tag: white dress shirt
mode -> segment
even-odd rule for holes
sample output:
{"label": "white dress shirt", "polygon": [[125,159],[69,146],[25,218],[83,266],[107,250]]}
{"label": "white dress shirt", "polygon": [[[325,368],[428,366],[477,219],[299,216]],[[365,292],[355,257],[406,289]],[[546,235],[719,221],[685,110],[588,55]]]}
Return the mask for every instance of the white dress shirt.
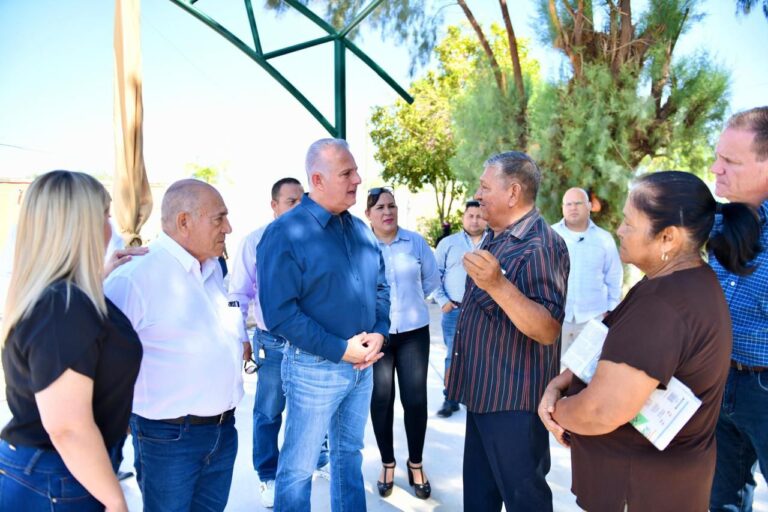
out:
{"label": "white dress shirt", "polygon": [[133,413],[149,419],[169,419],[187,415],[212,416],[234,408],[240,401],[243,395],[241,342],[247,340],[239,308],[229,306],[221,269],[216,257],[201,264],[176,242],[164,233],[150,245],[150,253],[134,259],[113,271],[105,283],[105,293],[127,316],[140,337],[144,352],[134,394]]}
{"label": "white dress shirt", "polygon": [[231,263],[231,268],[229,276],[229,294],[230,300],[238,300],[243,319],[247,319],[250,301],[254,303],[254,316],[258,329],[267,330],[264,321],[258,294],[258,279],[256,269],[256,249],[268,225],[268,224],[257,229],[246,236],[239,245],[237,252]]}
{"label": "white dress shirt", "polygon": [[570,268],[566,301],[565,322],[581,323],[585,322],[615,308],[621,298],[621,288],[623,276],[623,270],[614,239],[607,231],[599,227],[590,220],[586,231],[582,232],[571,231],[562,220],[551,227],[565,240],[570,258]]}

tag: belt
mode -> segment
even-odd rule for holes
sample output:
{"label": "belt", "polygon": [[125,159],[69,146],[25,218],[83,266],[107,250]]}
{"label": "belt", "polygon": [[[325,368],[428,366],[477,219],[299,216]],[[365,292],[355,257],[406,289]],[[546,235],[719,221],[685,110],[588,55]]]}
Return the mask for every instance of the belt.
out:
{"label": "belt", "polygon": [[450,300],[450,301],[455,307],[460,308],[461,306],[461,302],[458,302],[454,300]]}
{"label": "belt", "polygon": [[218,415],[205,417],[190,415],[169,419],[158,420],[166,423],[177,424],[184,424],[188,422],[191,425],[205,425],[222,424],[233,417],[235,409],[234,408]]}
{"label": "belt", "polygon": [[739,371],[744,371],[753,373],[757,373],[765,371],[768,371],[768,367],[764,366],[750,366],[744,365],[738,362],[731,360],[730,367],[735,369]]}

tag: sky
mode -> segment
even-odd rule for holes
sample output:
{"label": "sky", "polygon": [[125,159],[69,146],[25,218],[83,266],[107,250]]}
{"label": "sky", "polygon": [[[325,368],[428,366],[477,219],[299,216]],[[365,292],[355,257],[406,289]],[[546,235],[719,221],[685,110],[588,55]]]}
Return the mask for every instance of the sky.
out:
{"label": "sky", "polygon": [[[307,145],[328,134],[294,98],[238,49],[168,0],[142,1],[142,34],[145,162],[151,182],[168,182],[189,175],[189,163],[223,169],[225,198],[236,217],[233,222],[241,236],[269,219],[269,187],[282,176],[294,176],[304,182],[303,161]],[[0,0],[0,178],[30,177],[53,168],[79,169],[108,179],[113,169],[113,1]],[[705,0],[702,7],[708,16],[682,39],[677,52],[690,55],[703,50],[732,73],[730,105],[732,112],[768,103],[768,21],[758,12],[737,18],[732,0]],[[382,184],[365,125],[374,106],[391,104],[398,95],[353,55],[347,54],[347,135],[366,186]],[[321,109],[329,119],[333,119],[333,82],[332,45],[326,45],[271,61]],[[281,16],[262,10],[260,0],[254,1],[264,51],[324,35],[318,28],[291,11]],[[363,24],[359,45],[405,88],[410,84],[408,50],[370,30]],[[533,57],[540,59],[545,78],[557,78],[564,70],[562,58],[536,41],[534,1],[509,2],[517,36],[531,39]],[[201,0],[196,4],[246,41],[251,40],[242,0]],[[482,24],[499,19],[497,3],[491,0],[468,0]],[[439,0],[446,24],[463,22],[461,9],[447,0]],[[406,209],[431,208],[419,198]],[[635,12],[642,8],[643,1],[635,2]]]}

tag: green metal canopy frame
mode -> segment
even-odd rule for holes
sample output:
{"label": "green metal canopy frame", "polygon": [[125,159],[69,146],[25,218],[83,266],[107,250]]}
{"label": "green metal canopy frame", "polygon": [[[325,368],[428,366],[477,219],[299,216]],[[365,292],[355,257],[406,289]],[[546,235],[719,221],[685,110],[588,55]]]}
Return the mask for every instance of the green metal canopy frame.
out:
{"label": "green metal canopy frame", "polygon": [[[339,31],[297,0],[283,0],[327,33],[328,35],[269,52],[263,52],[251,0],[244,0],[246,10],[253,39],[253,49],[215,20],[195,7],[196,0],[170,0],[217,32],[258,64],[308,110],[333,137],[346,138],[346,50],[348,49],[365,63],[398,93],[408,103],[413,103],[413,98],[372,59],[346,37],[384,0],[374,0],[366,7],[345,27]],[[304,95],[269,62],[271,59],[330,42],[334,43],[335,125],[331,123]]]}

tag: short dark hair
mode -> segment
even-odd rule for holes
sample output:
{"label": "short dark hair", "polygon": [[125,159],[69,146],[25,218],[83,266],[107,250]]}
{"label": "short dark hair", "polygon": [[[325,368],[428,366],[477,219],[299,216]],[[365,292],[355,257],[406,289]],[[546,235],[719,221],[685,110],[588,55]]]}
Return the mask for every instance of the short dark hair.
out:
{"label": "short dark hair", "polygon": [[758,162],[768,159],[768,107],[764,106],[755,108],[735,114],[728,120],[727,127],[730,128],[750,131],[754,133],[754,138],[751,149],[756,154]]}
{"label": "short dark hair", "polygon": [[477,207],[478,207],[479,209],[480,205],[479,201],[475,200],[470,200],[466,202],[465,206],[465,210],[470,208]]}
{"label": "short dark hair", "polygon": [[491,156],[484,164],[485,167],[493,166],[497,168],[508,178],[513,178],[520,182],[523,192],[525,198],[531,202],[535,202],[540,184],[541,180],[541,172],[537,165],[532,158],[523,152],[515,151],[508,151]]}
{"label": "short dark hair", "polygon": [[[683,228],[688,232],[698,251],[706,244],[721,264],[728,270],[737,274],[744,275],[752,273],[756,267],[748,265],[761,249],[759,244],[760,232],[759,217],[753,208],[743,203],[731,203],[718,205],[709,189],[702,180],[693,174],[679,171],[662,171],[642,176],[635,181],[636,186],[632,191],[630,198],[631,204],[649,218],[651,225],[651,235],[656,236],[664,229],[671,226]],[[711,234],[717,211],[723,214],[723,226],[720,232]]]}
{"label": "short dark hair", "polygon": [[272,200],[277,201],[279,197],[282,186],[288,184],[301,186],[301,183],[297,179],[290,177],[286,177],[279,180],[273,184],[271,191],[271,196]]}

